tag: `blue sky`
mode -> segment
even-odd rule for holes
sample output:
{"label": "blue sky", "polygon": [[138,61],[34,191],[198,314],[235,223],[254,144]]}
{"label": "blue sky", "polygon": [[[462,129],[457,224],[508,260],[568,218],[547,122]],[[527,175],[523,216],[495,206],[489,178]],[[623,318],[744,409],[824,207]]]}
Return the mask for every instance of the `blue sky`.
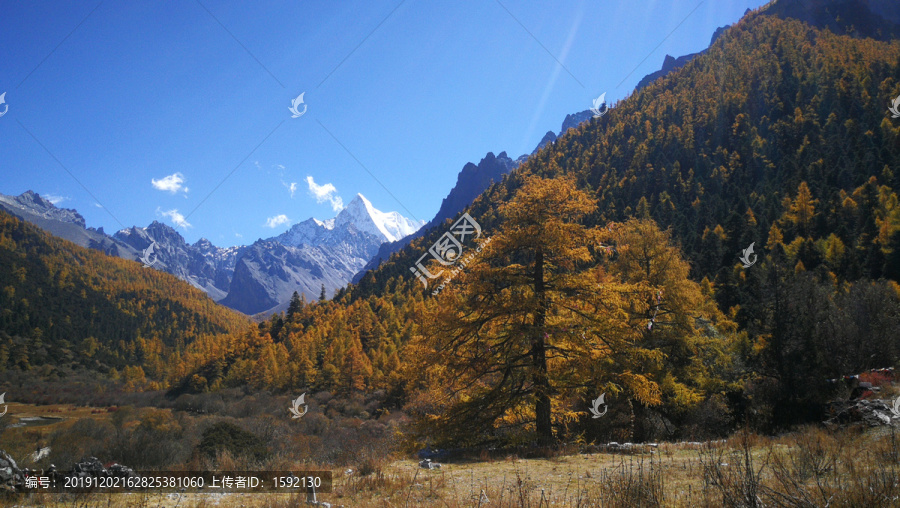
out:
{"label": "blue sky", "polygon": [[[488,152],[507,151],[512,158],[531,151],[547,130],[558,131],[565,114],[584,110],[604,91],[611,103],[628,95],[642,76],[659,69],[666,53],[677,56],[705,49],[715,28],[737,21],[746,9],[763,5],[761,0],[536,2],[532,0],[280,2],[195,1],[128,2],[109,0],[101,2],[4,2],[0,35],[0,87],[9,109],[0,119],[0,193],[17,195],[29,189],[59,199],[59,206],[79,209],[89,225],[112,231],[157,220],[176,225],[178,214],[186,218],[178,230],[191,243],[204,236],[222,247],[280,234],[292,224],[310,217],[328,218],[360,192],[378,208],[426,221],[434,216],[465,162],[476,162]],[[304,91],[305,115],[291,119],[290,102]]]}

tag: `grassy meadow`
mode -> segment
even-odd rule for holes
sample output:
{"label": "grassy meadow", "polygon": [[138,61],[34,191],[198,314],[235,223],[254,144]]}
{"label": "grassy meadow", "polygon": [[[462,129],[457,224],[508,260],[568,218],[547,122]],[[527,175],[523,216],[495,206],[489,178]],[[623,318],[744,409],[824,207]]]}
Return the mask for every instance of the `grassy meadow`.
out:
{"label": "grassy meadow", "polygon": [[[696,507],[791,506],[896,506],[900,499],[900,435],[892,427],[827,429],[819,427],[806,427],[795,432],[772,437],[740,432],[726,440],[609,447],[573,447],[545,450],[541,457],[531,458],[485,452],[479,457],[442,464],[440,469],[424,470],[412,456],[387,447],[371,447],[355,460],[317,464],[308,457],[279,455],[260,461],[220,454],[214,463],[191,462],[171,469],[218,466],[223,469],[267,469],[298,468],[331,470],[334,476],[334,492],[318,494],[318,499],[342,507],[436,506],[459,507],[623,507],[646,506]],[[269,494],[144,494],[42,495],[6,494],[2,499],[3,506],[204,507],[208,506],[281,507],[305,505],[305,495]],[[5,449],[14,457],[27,457],[32,450],[25,443],[47,443],[76,425],[113,423],[120,411],[69,405],[36,405],[10,404],[11,418],[2,436]],[[9,427],[17,418],[62,417],[59,421],[39,426]],[[23,459],[19,467],[46,467]]]}

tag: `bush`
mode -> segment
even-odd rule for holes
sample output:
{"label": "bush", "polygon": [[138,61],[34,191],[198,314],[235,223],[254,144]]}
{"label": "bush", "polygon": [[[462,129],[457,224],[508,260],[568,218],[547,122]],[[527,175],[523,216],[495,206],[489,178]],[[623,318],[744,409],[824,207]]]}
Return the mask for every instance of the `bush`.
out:
{"label": "bush", "polygon": [[87,456],[97,456],[101,455],[116,433],[114,428],[110,423],[89,418],[84,418],[76,421],[69,426],[61,427],[50,434],[48,444],[51,448],[51,454],[48,460],[62,469],[69,469],[78,461]]}
{"label": "bush", "polygon": [[233,456],[253,458],[257,460],[263,460],[268,453],[265,444],[261,438],[233,424],[226,422],[221,422],[215,424],[203,432],[201,440],[197,447],[197,451],[211,459],[215,459],[218,454],[226,451]]}
{"label": "bush", "polygon": [[631,459],[627,465],[623,460],[613,471],[603,471],[601,478],[602,489],[600,506],[629,508],[634,507],[654,507],[663,506],[665,501],[665,484],[661,465],[653,462],[652,457],[648,468],[642,460],[636,462]]}

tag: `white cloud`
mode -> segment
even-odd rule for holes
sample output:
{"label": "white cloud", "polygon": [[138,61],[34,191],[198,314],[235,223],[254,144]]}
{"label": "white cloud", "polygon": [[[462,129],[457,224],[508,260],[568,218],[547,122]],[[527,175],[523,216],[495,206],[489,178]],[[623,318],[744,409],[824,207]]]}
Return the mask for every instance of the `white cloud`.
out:
{"label": "white cloud", "polygon": [[275,228],[281,225],[287,224],[291,223],[289,219],[285,214],[281,214],[276,216],[268,218],[266,222],[265,226],[271,228]]}
{"label": "white cloud", "polygon": [[243,238],[243,235],[239,233],[235,233],[235,237],[238,238]]}
{"label": "white cloud", "polygon": [[182,190],[187,193],[189,189],[182,186],[185,180],[183,174],[178,172],[174,173],[158,180],[156,179],[151,179],[152,186],[156,189],[174,194]]}
{"label": "white cloud", "polygon": [[283,186],[284,186],[289,190],[292,200],[297,189],[297,184],[296,182],[292,182],[289,184],[283,181],[282,182]]}
{"label": "white cloud", "polygon": [[41,196],[54,205],[56,205],[62,202],[69,200],[70,198],[54,194],[47,193]]}
{"label": "white cloud", "polygon": [[160,208],[157,208],[157,212],[158,214],[169,218],[171,222],[177,226],[181,227],[185,229],[193,227],[190,223],[186,222],[184,215],[180,214],[177,209],[173,209],[166,211],[161,211]]}
{"label": "white cloud", "polygon": [[94,206],[98,208],[102,208],[104,207],[100,204],[95,202],[94,205]]}
{"label": "white cloud", "polygon": [[342,197],[338,196],[336,188],[333,184],[329,183],[322,185],[316,184],[312,176],[307,176],[307,181],[309,188],[310,194],[316,199],[317,203],[322,203],[326,201],[330,202],[334,211],[339,211],[343,209]]}

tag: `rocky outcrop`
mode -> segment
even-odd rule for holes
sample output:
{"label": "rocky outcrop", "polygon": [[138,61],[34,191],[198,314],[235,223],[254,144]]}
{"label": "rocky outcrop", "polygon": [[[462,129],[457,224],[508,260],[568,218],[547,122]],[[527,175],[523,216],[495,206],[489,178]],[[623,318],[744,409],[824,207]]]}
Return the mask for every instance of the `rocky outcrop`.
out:
{"label": "rocky outcrop", "polygon": [[874,399],[863,399],[851,401],[838,401],[831,404],[829,410],[830,417],[824,422],[826,426],[859,426],[874,427],[900,424],[900,418],[893,414],[890,406],[882,400]]}
{"label": "rocky outcrop", "polygon": [[121,230],[114,235],[115,239],[140,253],[154,244],[152,259],[153,268],[170,273],[204,291],[214,300],[221,300],[227,294],[236,261],[244,247],[218,248],[203,237],[193,245],[189,245],[175,229],[157,221],[153,221],[148,227],[142,228],[137,226]]}
{"label": "rocky outcrop", "polygon": [[424,235],[430,228],[441,226],[445,220],[454,217],[472,203],[474,199],[485,191],[492,183],[500,181],[504,175],[518,166],[519,161],[511,159],[505,151],[496,156],[492,152],[488,152],[484,158],[476,165],[470,162],[465,165],[458,175],[456,184],[442,203],[440,208],[434,218],[415,233],[397,241],[383,243],[373,257],[353,278],[353,282],[358,282],[366,272],[377,267],[392,254],[399,251],[414,239]]}
{"label": "rocky outcrop", "polygon": [[[636,91],[640,90],[652,82],[668,74],[673,71],[682,67],[695,57],[705,53],[707,48],[699,52],[681,56],[676,58],[670,55],[665,55],[662,67],[659,71],[649,74],[640,80],[636,87]],[[727,25],[717,29],[714,33],[710,42],[710,46],[722,35],[729,26]]]}
{"label": "rocky outcrop", "polygon": [[20,488],[24,483],[24,476],[22,472],[18,467],[14,459],[4,450],[0,450],[0,487],[7,489],[13,489]]}

